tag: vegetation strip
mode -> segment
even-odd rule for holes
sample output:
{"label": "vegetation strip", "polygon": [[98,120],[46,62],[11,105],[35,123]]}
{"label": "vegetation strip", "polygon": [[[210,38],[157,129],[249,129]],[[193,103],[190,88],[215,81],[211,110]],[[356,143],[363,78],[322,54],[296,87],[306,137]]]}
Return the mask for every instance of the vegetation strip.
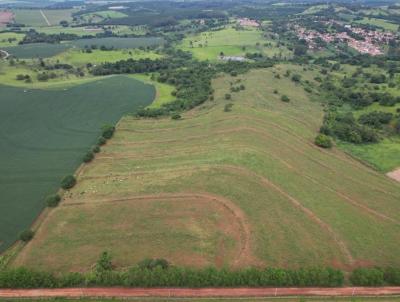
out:
{"label": "vegetation strip", "polygon": [[0,298],[44,298],[67,297],[71,298],[90,297],[101,297],[105,298],[118,297],[124,297],[128,298],[139,297],[232,297],[272,297],[277,296],[281,297],[288,296],[329,296],[333,297],[366,296],[377,296],[400,295],[400,287],[350,287],[328,288],[275,288],[201,288],[197,289],[181,288],[86,288],[52,289],[18,289],[10,290],[6,289],[0,291]]}

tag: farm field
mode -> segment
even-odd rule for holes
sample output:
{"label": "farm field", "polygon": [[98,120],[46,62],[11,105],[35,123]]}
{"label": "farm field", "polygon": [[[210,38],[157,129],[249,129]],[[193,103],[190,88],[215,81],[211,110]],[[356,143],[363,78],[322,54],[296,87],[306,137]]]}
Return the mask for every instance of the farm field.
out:
{"label": "farm field", "polygon": [[[331,266],[347,269],[360,265],[399,266],[400,214],[400,185],[361,164],[337,149],[323,150],[312,144],[324,116],[319,103],[312,102],[302,86],[283,76],[287,71],[302,72],[302,80],[314,84],[315,71],[292,65],[278,65],[272,68],[252,71],[239,77],[222,76],[214,80],[215,99],[183,115],[182,120],[175,121],[168,118],[153,120],[142,120],[126,115],[119,123],[114,138],[103,148],[94,161],[80,169],[77,185],[65,194],[60,206],[51,211],[40,226],[33,240],[25,246],[12,264],[58,272],[73,270],[88,271],[104,249],[110,252],[117,267],[127,267],[145,258],[165,258],[177,265],[202,266],[213,264],[218,266],[245,267],[252,265],[271,265],[276,267]],[[232,95],[231,101],[224,98],[231,85],[245,84],[246,89]],[[280,100],[283,92],[290,98],[289,104]]]}
{"label": "farm field", "polygon": [[81,85],[60,87],[51,90],[18,88],[6,86],[0,86],[0,118],[1,137],[0,148],[0,164],[3,174],[0,178],[0,189],[2,196],[0,207],[1,218],[0,223],[0,251],[3,251],[15,241],[22,230],[28,228],[45,206],[44,198],[58,189],[60,180],[66,175],[74,172],[80,164],[85,153],[96,140],[102,126],[106,123],[116,123],[122,115],[134,111],[138,108],[146,106],[154,99],[155,92],[153,87],[125,76],[113,76],[115,77],[99,78],[95,81]]}
{"label": "farm field", "polygon": [[[280,52],[284,55],[289,55],[288,49],[275,47],[273,42],[262,37],[262,32],[254,28],[250,28],[243,30],[235,30],[232,26],[221,30],[205,32],[195,36],[190,36],[185,38],[179,47],[184,50],[192,52],[195,57],[200,60],[216,60],[221,52],[226,56],[243,56],[248,52],[261,52],[268,56],[279,55]],[[271,43],[272,47],[265,47],[263,44],[268,42]]]}
{"label": "farm field", "polygon": [[51,26],[58,26],[61,20],[62,21],[66,21],[71,22],[72,20],[72,14],[78,10],[74,9],[51,9],[53,10],[47,9],[43,9],[42,12],[49,22]]}
{"label": "farm field", "polygon": [[104,46],[108,47],[112,47],[115,49],[124,49],[144,47],[163,44],[163,38],[146,37],[132,38],[121,38],[114,37],[110,38],[102,38],[82,39],[58,44],[38,43],[26,44],[2,48],[15,57],[23,59],[32,58],[48,58],[59,54],[73,47],[82,48],[94,45],[98,47]]}
{"label": "farm field", "polygon": [[362,24],[368,24],[380,27],[386,30],[396,32],[399,27],[399,25],[390,22],[383,19],[371,18],[364,17],[362,20],[358,20],[354,22]]}
{"label": "farm field", "polygon": [[0,33],[0,48],[14,46],[18,45],[18,42],[22,40],[24,36],[24,34],[15,33],[7,32],[2,32],[4,33]]}
{"label": "farm field", "polygon": [[52,61],[55,61],[59,60],[61,62],[66,63],[77,66],[85,66],[87,63],[98,64],[106,62],[115,62],[119,60],[133,59],[136,60],[148,58],[151,59],[158,59],[162,56],[150,51],[145,51],[137,49],[128,49],[108,51],[94,50],[90,53],[83,52],[82,50],[75,49],[71,49],[56,56],[51,58]]}
{"label": "farm field", "polygon": [[28,25],[26,26],[48,26],[48,25],[45,19],[41,14],[41,10],[37,9],[14,9],[13,12],[15,16],[14,18],[16,23]]}

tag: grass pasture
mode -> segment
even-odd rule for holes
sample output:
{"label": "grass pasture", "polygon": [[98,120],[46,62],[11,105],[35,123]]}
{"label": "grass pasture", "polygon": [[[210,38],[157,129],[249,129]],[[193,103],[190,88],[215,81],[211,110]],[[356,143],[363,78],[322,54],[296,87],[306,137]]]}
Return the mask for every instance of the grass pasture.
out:
{"label": "grass pasture", "polygon": [[14,18],[16,23],[23,24],[27,26],[37,26],[39,27],[44,26],[48,26],[48,25],[45,19],[42,15],[40,9],[14,9],[13,12],[15,16]]}
{"label": "grass pasture", "polygon": [[399,27],[399,25],[385,20],[384,19],[372,18],[365,17],[361,20],[354,21],[357,23],[373,25],[384,29],[384,30],[396,32]]}
{"label": "grass pasture", "polygon": [[66,21],[71,22],[72,20],[72,13],[76,12],[78,10],[74,9],[45,9],[43,10],[42,11],[44,15],[45,15],[51,26],[58,26],[61,20],[62,21]]}
{"label": "grass pasture", "polygon": [[80,164],[85,153],[96,140],[102,126],[106,123],[116,123],[123,114],[133,111],[139,107],[144,107],[151,103],[155,95],[154,87],[124,76],[115,76],[106,78],[80,85],[50,90],[18,88],[6,86],[0,86],[1,99],[0,104],[0,138],[0,164],[3,174],[0,178],[0,190],[2,198],[0,205],[0,212],[2,216],[0,220],[0,251],[4,251],[8,247],[17,239],[19,232],[29,227],[45,206],[44,199],[47,194],[55,193],[59,186],[59,182],[65,175],[73,172]]}
{"label": "grass pasture", "polygon": [[56,56],[51,58],[51,60],[58,60],[62,62],[77,66],[84,66],[88,63],[97,64],[108,62],[115,62],[121,60],[131,59],[135,59],[135,60],[148,58],[151,59],[156,59],[162,56],[150,51],[145,51],[137,49],[127,49],[108,51],[94,50],[90,53],[86,53],[79,49],[71,49]]}
{"label": "grass pasture", "polygon": [[24,36],[24,34],[11,32],[2,32],[4,33],[0,33],[0,48],[14,46],[18,45],[18,42],[22,40]]}
{"label": "grass pasture", "polygon": [[[361,265],[399,265],[400,214],[400,185],[361,164],[337,149],[322,150],[314,146],[313,141],[320,125],[323,113],[319,104],[310,101],[302,86],[283,76],[287,69],[293,72],[302,72],[302,79],[314,83],[315,72],[291,65],[281,65],[273,68],[252,71],[239,77],[222,76],[214,80],[215,99],[184,115],[181,120],[175,121],[170,119],[142,120],[127,116],[121,120],[114,137],[102,150],[95,160],[80,171],[77,186],[65,194],[62,204],[50,213],[38,229],[35,237],[15,259],[14,264],[54,271],[88,270],[103,250],[110,251],[119,267],[129,265],[144,257],[164,257],[176,264],[198,266],[209,265],[239,267],[258,265],[289,267],[329,265],[342,268],[351,268]],[[232,100],[226,101],[224,96],[238,79],[246,86],[245,90],[232,94]],[[285,103],[280,100],[283,90],[292,101]],[[226,229],[225,219],[230,219],[231,229]],[[232,104],[231,110],[223,110],[228,103]],[[214,215],[209,214],[203,207],[210,208]],[[71,257],[78,254],[84,258]]]}
{"label": "grass pasture", "polygon": [[102,46],[110,47],[114,47],[114,49],[124,49],[144,47],[153,46],[157,46],[163,44],[164,42],[163,38],[153,37],[143,37],[127,38],[111,37],[106,38],[82,39],[81,39],[70,42],[71,45],[78,47],[83,48],[87,46],[95,45],[99,47]]}
{"label": "grass pasture", "polygon": [[[244,56],[246,52],[260,52],[268,56],[278,55],[280,52],[284,55],[289,55],[287,49],[276,47],[274,42],[263,38],[261,31],[253,28],[248,28],[244,30],[235,30],[235,29],[231,27],[216,31],[210,31],[199,34],[195,36],[190,36],[185,38],[179,47],[184,50],[192,52],[195,57],[200,60],[216,60],[222,51],[227,56]],[[268,42],[272,44],[272,47],[265,47],[263,44]]]}

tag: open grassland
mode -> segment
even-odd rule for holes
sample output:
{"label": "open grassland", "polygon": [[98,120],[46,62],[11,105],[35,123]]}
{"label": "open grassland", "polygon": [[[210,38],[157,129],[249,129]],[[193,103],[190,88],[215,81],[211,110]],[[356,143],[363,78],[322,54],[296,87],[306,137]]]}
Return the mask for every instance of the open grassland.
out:
{"label": "open grassland", "polygon": [[1,196],[0,211],[1,215],[0,224],[0,251],[4,250],[17,239],[19,232],[29,227],[32,222],[42,210],[45,205],[44,199],[47,194],[55,193],[59,186],[60,181],[65,175],[74,171],[80,164],[83,156],[95,142],[102,126],[106,123],[116,123],[123,114],[131,112],[140,107],[147,106],[154,98],[155,92],[153,87],[133,79],[122,76],[115,76],[72,87],[67,87],[56,90],[44,90],[24,89],[5,86],[0,86],[0,138],[0,164],[2,171],[0,178],[0,188]]}
{"label": "open grassland", "polygon": [[[247,28],[243,30],[237,30],[231,27],[228,27],[217,31],[209,31],[193,36],[186,37],[178,48],[192,52],[195,57],[200,60],[216,60],[221,52],[226,56],[244,56],[247,52],[254,53],[252,52],[262,53],[268,56],[279,55],[280,53],[284,56],[289,56],[289,51],[285,48],[281,48],[276,46],[275,42],[265,39],[260,30],[252,28]],[[270,46],[264,46],[265,43],[270,43]]]}
{"label": "open grassland", "polygon": [[[253,265],[288,267],[330,265],[346,269],[361,265],[400,265],[400,219],[400,185],[354,160],[336,148],[328,151],[317,148],[313,143],[323,115],[320,105],[311,101],[300,85],[283,76],[288,68],[293,72],[302,72],[303,79],[314,83],[315,72],[290,65],[282,65],[252,72],[238,77],[222,76],[214,80],[215,99],[184,115],[182,120],[174,121],[170,119],[142,120],[127,116],[120,121],[114,137],[102,150],[95,160],[80,170],[76,187],[66,193],[60,206],[50,212],[38,229],[35,237],[18,255],[13,264],[52,271],[89,270],[103,250],[110,251],[119,267],[131,265],[145,257],[163,257],[178,265],[202,266],[212,264],[219,266],[243,267]],[[232,100],[227,101],[224,97],[230,90],[231,83],[235,85],[244,84],[246,89],[232,95]],[[280,100],[283,91],[292,99],[288,104]],[[234,104],[231,110],[223,110],[228,103]]]}
{"label": "open grassland", "polygon": [[51,26],[55,26],[59,25],[60,21],[64,21],[71,22],[72,20],[72,13],[77,12],[77,9],[43,9],[42,12],[49,22]]}
{"label": "open grassland", "polygon": [[396,32],[399,27],[399,25],[394,23],[392,23],[383,19],[371,18],[364,17],[362,20],[358,20],[354,22],[362,24],[367,24],[377,26],[389,31],[393,31]]}
{"label": "open grassland", "polygon": [[0,48],[13,46],[18,45],[18,42],[22,40],[25,35],[24,34],[8,32],[2,32],[4,33],[0,33]]}
{"label": "open grassland", "polygon": [[[234,301],[241,302],[400,302],[400,297],[347,297],[343,298],[327,297],[293,297],[261,298],[257,298],[184,298],[150,298],[140,299],[140,301],[153,302],[230,302]],[[109,302],[110,299],[89,298],[82,298],[75,301],[84,302]],[[12,299],[13,302],[35,302],[44,301],[44,299]],[[72,300],[66,299],[58,298],[56,299],[45,299],[45,301],[54,302],[54,301],[61,302],[68,302]],[[115,302],[126,302],[139,301],[138,299],[112,299]]]}
{"label": "open grassland", "polygon": [[151,80],[151,77],[146,75],[140,74],[134,74],[136,75],[131,75],[132,77],[145,83],[151,84],[151,85],[155,86],[156,91],[156,95],[154,101],[147,107],[152,108],[159,108],[163,105],[172,102],[176,100],[176,97],[172,96],[172,92],[176,89],[174,86],[156,81]]}
{"label": "open grassland", "polygon": [[88,63],[97,64],[108,62],[115,62],[121,60],[133,59],[136,60],[148,58],[149,59],[156,59],[161,58],[161,56],[151,51],[145,51],[137,49],[128,49],[108,51],[94,50],[90,53],[88,53],[78,49],[71,49],[56,56],[51,58],[52,61],[59,61],[63,63],[66,63],[77,66],[84,66]]}

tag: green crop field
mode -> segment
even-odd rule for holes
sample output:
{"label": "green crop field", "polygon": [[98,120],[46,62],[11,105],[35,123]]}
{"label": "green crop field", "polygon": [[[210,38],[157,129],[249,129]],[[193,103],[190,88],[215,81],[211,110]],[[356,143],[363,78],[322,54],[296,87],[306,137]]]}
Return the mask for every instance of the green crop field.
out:
{"label": "green crop field", "polygon": [[77,10],[75,9],[46,9],[42,10],[43,13],[49,22],[52,26],[56,26],[59,25],[60,21],[66,21],[71,22],[72,20],[72,13],[77,12]]}
{"label": "green crop field", "polygon": [[66,50],[72,46],[67,43],[54,44],[42,43],[34,43],[32,44],[26,44],[10,47],[4,47],[3,49],[10,53],[14,57],[23,59],[32,58],[45,58],[53,56],[58,54]]}
{"label": "green crop field", "polygon": [[[243,56],[248,52],[257,52],[262,53],[268,56],[279,55],[280,52],[285,56],[289,56],[290,52],[285,48],[281,47],[277,47],[275,42],[268,40],[262,36],[262,32],[253,28],[247,28],[243,30],[237,30],[231,27],[229,27],[221,30],[205,32],[194,36],[190,36],[185,38],[179,47],[184,50],[192,52],[195,57],[200,60],[216,60],[222,51],[227,56]],[[265,43],[272,43],[269,47],[264,46]]]}
{"label": "green crop field", "polygon": [[[121,38],[113,37],[111,38],[103,38],[81,39],[63,43],[56,44],[40,43],[26,44],[9,47],[3,47],[3,49],[10,53],[12,56],[23,59],[30,58],[48,58],[59,54],[73,47],[82,48],[94,45],[98,47],[104,46],[109,47],[113,47],[116,49],[126,49],[160,45],[164,42],[162,38],[149,37],[129,38]],[[155,54],[150,54],[150,56],[155,56]]]}
{"label": "green crop field", "polygon": [[127,38],[111,37],[107,38],[81,39],[70,42],[71,45],[82,48],[86,46],[96,45],[99,46],[113,47],[116,49],[123,49],[144,47],[151,46],[155,46],[163,44],[164,40],[162,38],[154,37],[149,37]]}
{"label": "green crop field", "polygon": [[50,90],[40,90],[17,88],[6,86],[0,86],[0,164],[2,171],[0,178],[0,189],[2,196],[0,206],[0,211],[2,218],[0,222],[0,250],[3,251],[17,239],[18,233],[27,228],[43,209],[45,196],[50,193],[55,193],[59,187],[59,182],[66,174],[73,173],[80,164],[85,153],[96,140],[102,126],[106,123],[116,123],[122,115],[131,112],[140,107],[148,106],[155,97],[154,87],[124,76],[115,76],[106,78],[80,85]]}
{"label": "green crop field", "polygon": [[[62,203],[45,217],[34,238],[17,256],[12,264],[52,271],[89,270],[102,251],[109,250],[117,267],[127,267],[146,257],[165,258],[177,265],[203,266],[213,264],[218,266],[243,267],[251,265],[269,265],[281,267],[320,266],[331,266],[348,269],[361,265],[400,266],[400,219],[400,185],[355,160],[336,148],[325,150],[314,146],[313,140],[321,124],[323,109],[317,102],[312,102],[302,86],[283,76],[287,70],[302,73],[302,81],[309,81],[313,86],[316,72],[292,65],[279,65],[272,68],[253,71],[236,77],[222,76],[214,80],[215,99],[183,115],[181,120],[162,119],[148,120],[126,116],[119,123],[114,137],[101,151],[93,162],[83,167],[78,176],[78,184],[64,195]],[[231,86],[244,84],[246,89],[232,94],[232,100],[224,99]],[[283,93],[291,99],[288,103],[280,101]]]}
{"label": "green crop field", "polygon": [[137,49],[128,49],[108,51],[94,50],[90,53],[83,52],[82,50],[75,49],[71,49],[56,56],[51,58],[51,60],[59,60],[60,62],[67,63],[72,65],[81,66],[85,66],[87,63],[98,64],[106,62],[115,62],[121,60],[132,59],[136,60],[148,58],[151,59],[158,59],[162,56],[150,51],[145,51]]}

